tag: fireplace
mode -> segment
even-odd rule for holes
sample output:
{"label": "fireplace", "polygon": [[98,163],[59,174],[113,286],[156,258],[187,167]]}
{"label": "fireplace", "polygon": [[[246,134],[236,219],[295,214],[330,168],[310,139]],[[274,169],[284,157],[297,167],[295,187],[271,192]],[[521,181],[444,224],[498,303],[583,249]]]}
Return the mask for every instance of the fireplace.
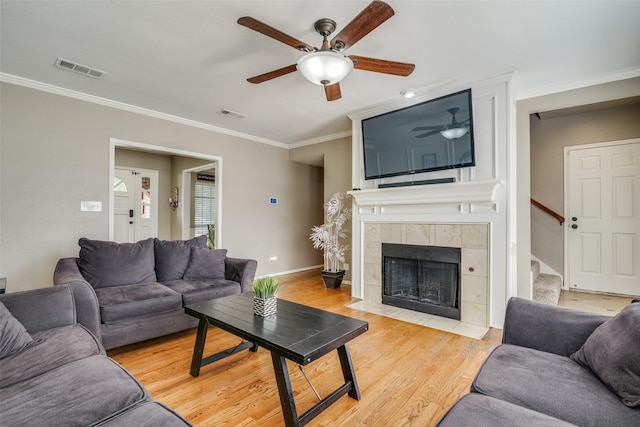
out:
{"label": "fireplace", "polygon": [[398,244],[382,243],[382,263],[383,271],[382,294],[382,303],[384,304],[459,320],[461,319],[460,302],[461,285],[460,274],[461,252],[460,248]]}

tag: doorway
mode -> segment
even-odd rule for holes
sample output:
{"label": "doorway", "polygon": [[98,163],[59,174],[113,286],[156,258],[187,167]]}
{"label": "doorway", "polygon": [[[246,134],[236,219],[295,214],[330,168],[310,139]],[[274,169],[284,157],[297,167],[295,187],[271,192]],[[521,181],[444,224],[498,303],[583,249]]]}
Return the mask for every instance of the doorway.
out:
{"label": "doorway", "polygon": [[120,168],[116,167],[114,171],[113,186],[114,200],[113,207],[114,229],[113,241],[120,243],[133,243],[140,240],[157,237],[158,229],[158,182],[159,176],[158,171],[140,169]]}
{"label": "doorway", "polygon": [[[122,149],[172,157],[173,171],[170,178],[170,185],[164,185],[158,189],[159,196],[154,198],[169,209],[169,204],[165,203],[171,197],[170,188],[179,187],[179,201],[175,210],[171,212],[170,227],[172,240],[190,238],[191,198],[190,186],[188,185],[190,173],[183,171],[206,165],[215,164],[216,176],[215,182],[216,188],[216,211],[215,215],[216,229],[216,247],[222,247],[222,233],[223,229],[222,210],[222,190],[223,178],[221,157],[159,146],[111,138],[109,154],[109,187],[110,191],[109,198],[109,240],[115,240],[116,228],[116,217],[115,213],[116,199],[116,193],[113,185],[116,174],[115,160],[116,156],[116,149]],[[126,209],[125,216],[129,214],[130,209]],[[157,208],[150,212],[159,212]],[[132,168],[139,171],[139,168]],[[160,179],[156,179],[156,184]]]}
{"label": "doorway", "polygon": [[183,213],[185,219],[182,223],[182,233],[183,239],[186,239],[209,233],[209,225],[213,225],[214,229],[214,237],[213,246],[218,247],[220,231],[218,227],[219,223],[218,219],[220,214],[219,204],[219,182],[217,178],[218,172],[218,165],[216,162],[182,170],[182,178],[184,193],[184,199],[189,202],[185,204]]}
{"label": "doorway", "polygon": [[568,226],[565,230],[566,266],[565,276],[570,289],[574,289],[629,295],[640,295],[640,196],[638,192],[640,185],[640,139],[634,139],[600,144],[565,147],[565,203]]}

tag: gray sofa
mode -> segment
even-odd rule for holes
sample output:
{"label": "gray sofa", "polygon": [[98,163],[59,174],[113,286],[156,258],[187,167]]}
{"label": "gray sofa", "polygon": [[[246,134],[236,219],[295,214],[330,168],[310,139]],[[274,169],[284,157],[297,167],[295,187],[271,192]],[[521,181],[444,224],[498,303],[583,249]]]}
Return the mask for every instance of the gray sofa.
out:
{"label": "gray sofa", "polygon": [[[183,427],[191,425],[170,409],[158,402],[154,402],[145,388],[120,365],[105,355],[105,350],[97,338],[79,320],[87,315],[77,311],[76,300],[92,299],[92,289],[86,284],[78,283],[72,286],[66,285],[0,295],[0,425],[5,426],[92,426]],[[89,328],[95,326],[90,321]]]}
{"label": "gray sofa", "polygon": [[614,317],[603,316],[546,305],[519,298],[512,298],[507,305],[502,344],[489,355],[473,382],[470,393],[456,402],[439,422],[440,427],[489,426],[563,426],[567,425],[590,426],[640,426],[640,304],[630,304]]}
{"label": "gray sofa", "polygon": [[107,350],[113,348],[177,332],[197,326],[197,319],[184,313],[183,305],[249,291],[256,272],[257,262],[253,260],[226,257],[226,249],[208,249],[206,235],[189,240],[168,241],[156,239],[148,239],[133,243],[118,243],[81,238],[79,257],[59,259],[54,272],[54,285],[88,283],[96,296],[76,301],[82,316],[87,316],[86,321]]}

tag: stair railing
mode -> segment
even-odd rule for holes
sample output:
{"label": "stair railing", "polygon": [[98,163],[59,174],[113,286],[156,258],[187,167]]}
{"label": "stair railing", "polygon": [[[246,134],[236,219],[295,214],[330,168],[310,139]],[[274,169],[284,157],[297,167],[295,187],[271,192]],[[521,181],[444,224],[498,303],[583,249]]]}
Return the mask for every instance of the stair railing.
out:
{"label": "stair railing", "polygon": [[560,225],[561,225],[565,222],[565,218],[563,216],[546,206],[532,198],[530,200],[532,205],[536,206],[537,207],[549,215],[553,217],[557,220],[559,221]]}

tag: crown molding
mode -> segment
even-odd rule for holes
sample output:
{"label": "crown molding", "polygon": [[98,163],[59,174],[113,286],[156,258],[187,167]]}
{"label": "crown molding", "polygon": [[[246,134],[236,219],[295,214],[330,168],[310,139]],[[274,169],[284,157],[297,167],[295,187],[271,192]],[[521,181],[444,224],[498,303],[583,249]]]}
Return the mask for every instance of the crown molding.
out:
{"label": "crown molding", "polygon": [[345,131],[306,140],[291,144],[288,147],[292,149],[310,145],[312,145],[328,141],[335,140],[340,138],[349,137],[352,135],[352,130],[347,130],[349,131]]}
{"label": "crown molding", "polygon": [[542,96],[545,96],[568,91],[578,89],[629,79],[640,77],[640,68],[634,68],[615,73],[611,73],[569,82],[565,82],[554,85],[537,88],[526,89],[517,91],[516,101],[521,101]]}
{"label": "crown molding", "polygon": [[87,102],[151,117],[176,123],[232,136],[289,150],[290,146],[281,142],[271,140],[196,121],[129,104],[76,91],[48,84],[5,73],[0,73],[0,81],[63,96]]}

